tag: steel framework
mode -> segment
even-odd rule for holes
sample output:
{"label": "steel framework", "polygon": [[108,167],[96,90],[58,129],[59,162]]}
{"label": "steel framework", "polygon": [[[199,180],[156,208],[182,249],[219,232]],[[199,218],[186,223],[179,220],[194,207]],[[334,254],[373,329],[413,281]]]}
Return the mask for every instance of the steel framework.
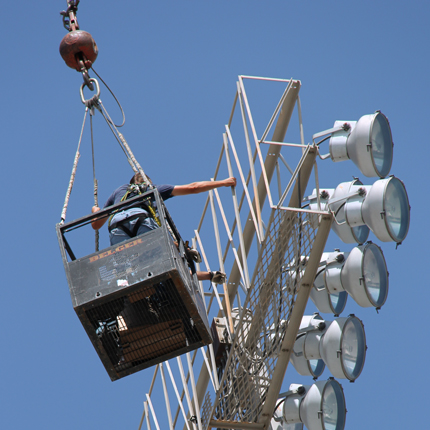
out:
{"label": "steel framework", "polygon": [[[181,357],[177,357],[177,368],[175,372],[167,361],[156,366],[152,381],[147,392],[139,430],[145,420],[148,430],[153,426],[160,430],[159,415],[152,399],[158,396],[164,396],[167,414],[161,412],[171,430],[181,426],[185,429],[204,430],[212,428],[255,429],[266,429],[272,417],[295,340],[333,219],[331,212],[306,210],[300,206],[313,169],[315,170],[315,186],[318,190],[318,179],[316,166],[317,146],[304,144],[299,93],[301,81],[245,76],[239,76],[233,107],[223,138],[221,152],[213,179],[225,172],[238,178],[238,184],[227,197],[216,190],[209,193],[193,242],[200,251],[207,270],[211,270],[206,249],[215,244],[220,270],[230,273],[221,293],[214,286],[211,292],[202,293],[206,299],[207,314],[219,339],[214,345],[186,354],[187,368],[186,372]],[[245,81],[284,85],[284,91],[260,138],[251,111],[251,104],[245,89]],[[300,143],[285,143],[284,139],[295,107],[298,113]],[[239,121],[233,121],[236,110],[240,112]],[[173,395],[177,404],[175,412],[172,401]],[[273,128],[272,140],[266,139]],[[167,385],[166,369],[170,380]],[[289,156],[284,157],[282,150]]]}

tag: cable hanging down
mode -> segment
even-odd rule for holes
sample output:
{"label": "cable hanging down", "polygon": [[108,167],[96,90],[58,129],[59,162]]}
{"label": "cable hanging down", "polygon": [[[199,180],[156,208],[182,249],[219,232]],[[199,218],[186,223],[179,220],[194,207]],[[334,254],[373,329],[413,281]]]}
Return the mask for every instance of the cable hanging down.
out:
{"label": "cable hanging down", "polygon": [[81,130],[80,136],[76,153],[74,159],[71,176],[69,182],[68,188],[67,189],[64,203],[61,214],[60,222],[61,226],[65,222],[67,209],[70,197],[74,182],[76,174],[77,165],[80,157],[80,148],[87,115],[88,111],[88,106],[85,110],[84,118]]}
{"label": "cable hanging down", "polygon": [[[123,135],[118,130],[118,126],[115,125],[100,98],[100,87],[98,81],[92,77],[90,80],[95,85],[95,93],[90,99],[85,99],[83,91],[87,84],[83,83],[80,88],[80,94],[82,103],[85,105],[85,114],[82,126],[77,150],[74,161],[67,191],[65,201],[61,215],[61,224],[65,223],[67,208],[75,178],[77,166],[80,155],[80,148],[87,114],[90,110],[91,122],[91,136],[93,159],[94,193],[95,203],[98,207],[97,191],[98,187],[95,175],[95,166],[94,157],[93,138],[92,117],[94,114],[94,109],[97,109],[102,115],[125,155],[129,164],[135,173],[140,173],[146,185],[150,188],[153,187],[141,166],[136,159],[131,149]],[[117,100],[115,96],[113,97]]]}
{"label": "cable hanging down", "polygon": [[[98,183],[96,178],[95,169],[95,156],[94,149],[93,128],[93,123],[92,118],[94,114],[94,113],[91,109],[90,114],[91,136],[92,158],[93,175],[94,189],[94,204],[97,208],[99,206],[98,201]],[[99,231],[95,229],[95,251],[98,252],[99,250]]]}

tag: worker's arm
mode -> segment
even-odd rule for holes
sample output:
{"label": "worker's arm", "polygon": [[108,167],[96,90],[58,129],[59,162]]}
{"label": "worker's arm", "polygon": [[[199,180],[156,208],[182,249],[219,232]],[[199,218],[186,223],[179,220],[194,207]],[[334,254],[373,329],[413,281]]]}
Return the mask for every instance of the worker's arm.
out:
{"label": "worker's arm", "polygon": [[236,186],[236,178],[231,177],[226,179],[218,181],[206,181],[196,182],[185,185],[178,185],[174,186],[174,188],[172,192],[172,196],[179,196],[184,195],[195,194],[205,192],[216,188]]}
{"label": "worker's arm", "polygon": [[[107,220],[107,217],[102,218],[93,220],[91,224],[94,230],[98,230],[104,225]],[[101,210],[100,209],[100,208],[96,206],[93,206],[91,211],[93,212],[91,213],[95,213]]]}

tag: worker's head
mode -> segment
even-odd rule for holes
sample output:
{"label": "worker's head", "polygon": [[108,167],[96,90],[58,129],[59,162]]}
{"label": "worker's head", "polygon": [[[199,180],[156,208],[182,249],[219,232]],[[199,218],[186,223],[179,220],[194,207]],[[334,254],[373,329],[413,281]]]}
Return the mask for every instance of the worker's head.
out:
{"label": "worker's head", "polygon": [[[130,184],[140,184],[144,182],[144,181],[141,174],[138,172],[133,175],[133,176],[130,180]],[[148,180],[151,184],[152,182],[150,178],[148,175],[146,175],[148,179]]]}

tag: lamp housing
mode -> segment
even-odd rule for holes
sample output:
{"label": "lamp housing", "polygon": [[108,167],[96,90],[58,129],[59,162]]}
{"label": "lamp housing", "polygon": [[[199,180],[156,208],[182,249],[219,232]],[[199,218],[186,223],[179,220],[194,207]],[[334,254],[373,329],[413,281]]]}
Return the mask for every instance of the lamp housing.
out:
{"label": "lamp housing", "polygon": [[385,178],[389,173],[391,168],[393,156],[393,143],[390,125],[386,116],[379,111],[374,112],[376,113],[362,116],[358,121],[335,121],[333,129],[340,129],[332,133],[329,144],[330,157],[335,162],[351,159],[366,177],[376,177]]}
{"label": "lamp housing", "polygon": [[[323,320],[319,314],[315,314],[312,316],[304,316],[301,324],[291,357],[291,361],[299,374],[305,375],[311,375],[317,377],[321,375],[324,369],[323,365],[319,374],[313,375],[307,372],[303,366],[296,367],[295,357],[299,357],[306,360],[311,360],[315,362],[322,360],[328,368],[334,377],[355,381],[361,373],[364,366],[367,346],[364,327],[360,319],[352,315],[342,318],[338,318],[331,322]],[[301,373],[304,369],[305,373]]]}
{"label": "lamp housing", "polygon": [[[357,200],[357,196],[351,196],[363,185],[356,177],[353,181],[340,183],[335,189],[323,189],[320,194],[320,206],[321,210],[330,210],[336,214],[336,220],[332,224],[332,229],[340,238],[345,243],[364,243],[368,238],[370,231],[369,227],[366,225],[357,225],[351,226],[346,222],[345,213],[345,201],[349,198],[351,202]],[[318,210],[318,199],[316,194],[316,190],[314,190],[310,198],[310,203],[309,205],[311,210]]]}
{"label": "lamp housing", "polygon": [[339,184],[336,189],[323,189],[318,197],[315,190],[309,198],[309,205],[311,210],[331,210],[335,215],[335,219],[331,227],[345,243],[363,243],[367,240],[369,227],[377,238],[384,242],[392,241],[400,244],[406,237],[409,229],[410,217],[410,208],[408,196],[403,181],[393,176],[378,180],[372,185],[364,185],[357,179]]}
{"label": "lamp housing", "polygon": [[[322,374],[325,368],[325,364],[321,357],[317,358],[308,358],[306,355],[305,346],[305,342],[307,338],[307,329],[310,327],[317,327],[321,322],[325,329],[325,321],[317,314],[310,316],[303,316],[299,330],[299,333],[294,344],[293,352],[290,356],[290,361],[298,373],[303,376],[310,376],[316,379]],[[318,343],[323,332],[315,328]]]}
{"label": "lamp housing", "polygon": [[338,251],[322,254],[320,266],[322,267],[317,274],[310,297],[320,312],[338,315],[344,310],[346,299],[341,303],[341,297],[347,293],[362,307],[373,307],[380,309],[386,301],[388,294],[388,272],[385,259],[381,248],[372,242],[368,242],[353,248],[350,252],[342,252]]}
{"label": "lamp housing", "polygon": [[283,414],[284,422],[288,424],[303,423],[308,430],[343,430],[345,426],[346,416],[346,408],[344,395],[342,387],[335,379],[330,379],[326,381],[319,381],[311,386],[307,386],[295,384],[290,384],[290,391],[286,394],[286,398],[283,404]]}

